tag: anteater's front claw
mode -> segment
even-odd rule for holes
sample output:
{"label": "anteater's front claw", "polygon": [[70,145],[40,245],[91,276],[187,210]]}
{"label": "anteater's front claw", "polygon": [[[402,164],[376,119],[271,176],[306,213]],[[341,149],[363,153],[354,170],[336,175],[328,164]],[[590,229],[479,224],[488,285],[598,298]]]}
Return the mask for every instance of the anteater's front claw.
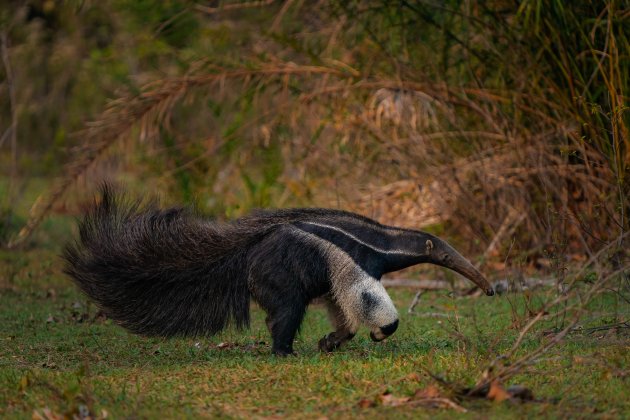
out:
{"label": "anteater's front claw", "polygon": [[328,353],[332,352],[338,348],[340,344],[332,338],[333,333],[330,333],[319,340],[318,345],[319,351]]}

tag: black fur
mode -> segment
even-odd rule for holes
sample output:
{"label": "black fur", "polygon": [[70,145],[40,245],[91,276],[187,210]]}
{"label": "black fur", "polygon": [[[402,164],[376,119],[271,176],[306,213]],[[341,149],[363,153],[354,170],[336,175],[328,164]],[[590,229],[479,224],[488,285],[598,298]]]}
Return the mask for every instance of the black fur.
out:
{"label": "black fur", "polygon": [[[239,328],[248,327],[250,298],[254,298],[268,314],[267,323],[272,333],[274,353],[290,355],[295,335],[310,301],[331,292],[332,267],[321,246],[315,241],[304,240],[304,235],[315,235],[330,244],[338,247],[377,280],[385,272],[421,262],[422,258],[410,257],[405,260],[376,252],[362,241],[384,248],[404,244],[411,248],[422,247],[426,238],[438,239],[424,233],[410,230],[398,230],[396,237],[389,238],[383,230],[388,228],[364,217],[343,211],[320,209],[298,209],[257,211],[246,217],[225,223],[206,220],[183,208],[160,210],[155,203],[144,204],[128,200],[105,184],[100,199],[80,223],[80,239],[65,248],[66,272],[85,293],[96,302],[109,317],[134,333],[163,336],[214,334],[231,324]],[[358,238],[353,240],[329,227],[324,228],[308,223],[324,223],[340,227]],[[343,340],[351,338],[355,332],[338,333]],[[375,303],[366,298],[366,308]]]}

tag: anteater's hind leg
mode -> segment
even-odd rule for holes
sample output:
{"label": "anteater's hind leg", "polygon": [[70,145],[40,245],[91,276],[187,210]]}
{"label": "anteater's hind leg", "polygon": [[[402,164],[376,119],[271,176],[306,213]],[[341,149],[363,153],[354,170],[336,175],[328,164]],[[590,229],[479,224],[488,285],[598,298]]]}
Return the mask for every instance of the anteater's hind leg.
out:
{"label": "anteater's hind leg", "polygon": [[249,272],[248,285],[251,295],[267,313],[267,325],[271,333],[273,341],[272,351],[279,355],[293,354],[293,341],[302,321],[308,304],[312,299],[325,293],[330,289],[327,276],[327,262],[317,243],[313,244],[305,239],[305,233],[292,226],[285,225],[267,236],[249,251]]}
{"label": "anteater's hind leg", "polygon": [[326,296],[326,306],[330,320],[335,330],[322,338],[319,342],[319,350],[325,352],[331,352],[338,348],[345,343],[354,337],[358,328],[358,325],[354,325],[344,316],[343,312],[337,303],[335,303],[331,296]]}
{"label": "anteater's hind leg", "polygon": [[266,322],[267,326],[270,330],[273,342],[272,347],[272,353],[283,356],[293,354],[293,342],[305,314],[307,304],[297,289],[288,281],[282,281],[282,275],[281,274],[270,278],[268,276],[264,283],[265,287],[252,287],[251,291],[254,298],[267,313]]}
{"label": "anteater's hind leg", "polygon": [[272,348],[272,352],[277,355],[283,356],[293,354],[293,343],[300,325],[303,319],[306,307],[305,305],[298,305],[294,304],[290,307],[285,305],[291,305],[291,303],[287,303],[281,307],[272,309],[269,312],[267,326],[268,324],[272,337],[273,343]]}

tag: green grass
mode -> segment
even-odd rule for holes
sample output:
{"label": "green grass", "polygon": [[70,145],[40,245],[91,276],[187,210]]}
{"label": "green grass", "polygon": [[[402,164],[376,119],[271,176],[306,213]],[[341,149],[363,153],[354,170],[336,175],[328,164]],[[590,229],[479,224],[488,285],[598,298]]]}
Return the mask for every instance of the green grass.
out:
{"label": "green grass", "polygon": [[[263,322],[263,313],[254,306],[252,328],[245,332],[227,331],[218,336],[204,339],[156,339],[136,336],[97,316],[97,309],[84,298],[60,272],[60,261],[52,249],[0,254],[0,418],[30,418],[35,411],[70,415],[84,408],[94,415],[107,413],[109,417],[253,417],[277,416],[321,418],[370,417],[448,417],[458,414],[452,410],[380,405],[378,396],[387,391],[404,398],[434,382],[425,369],[462,384],[473,385],[490,361],[510,348],[519,331],[512,327],[515,316],[507,297],[453,298],[442,292],[425,294],[415,311],[420,314],[441,313],[449,317],[432,317],[406,314],[414,290],[390,290],[401,315],[401,326],[394,336],[382,343],[371,343],[364,329],[341,351],[328,355],[316,351],[317,340],[330,330],[323,307],[311,306],[296,343],[297,357],[279,358],[270,355],[270,339]],[[518,417],[539,415],[558,416],[630,416],[628,365],[630,341],[623,331],[589,334],[575,333],[528,371],[513,378],[510,383],[528,386],[542,402],[521,404],[480,400],[459,401],[469,412],[460,416]],[[592,304],[593,311],[627,317],[629,311],[612,295],[604,295]],[[520,355],[548,339],[541,332],[554,324],[552,318],[524,340]],[[521,317],[523,313],[523,296],[509,295]],[[358,404],[362,399],[375,400],[375,406],[363,408]],[[542,294],[534,295],[534,305],[540,305]],[[463,337],[452,333],[455,328]]]}

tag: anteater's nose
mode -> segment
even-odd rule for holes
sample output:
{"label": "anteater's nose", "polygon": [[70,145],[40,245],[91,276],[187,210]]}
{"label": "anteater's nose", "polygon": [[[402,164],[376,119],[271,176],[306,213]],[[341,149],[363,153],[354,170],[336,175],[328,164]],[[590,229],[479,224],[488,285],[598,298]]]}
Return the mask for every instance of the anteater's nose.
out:
{"label": "anteater's nose", "polygon": [[397,329],[398,327],[399,321],[397,318],[395,321],[383,327],[381,327],[381,330],[384,335],[389,336],[393,334]]}
{"label": "anteater's nose", "polygon": [[373,341],[378,342],[383,340],[394,333],[397,329],[399,321],[397,318],[395,321],[383,327],[378,328],[377,332],[373,331],[370,332],[370,336]]}

